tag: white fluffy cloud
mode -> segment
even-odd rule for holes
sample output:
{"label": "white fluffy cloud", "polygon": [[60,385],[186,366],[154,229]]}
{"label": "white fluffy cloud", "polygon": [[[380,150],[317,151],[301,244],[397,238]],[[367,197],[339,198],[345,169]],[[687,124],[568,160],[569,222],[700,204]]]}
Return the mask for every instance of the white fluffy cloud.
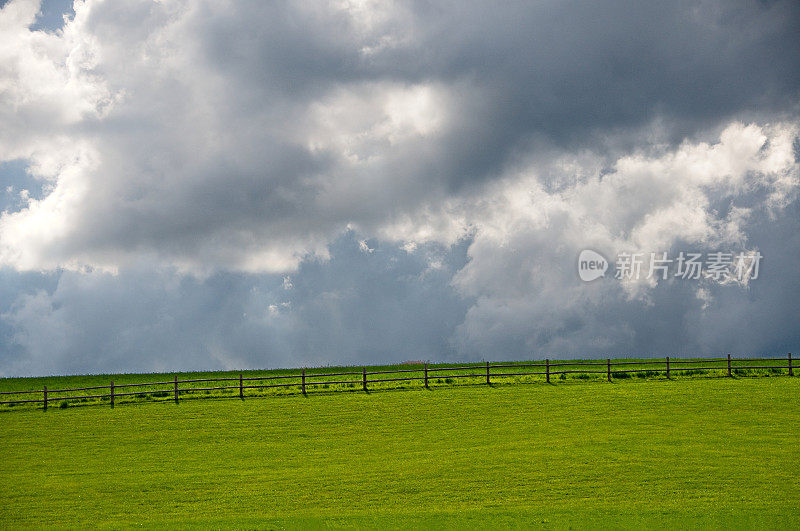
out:
{"label": "white fluffy cloud", "polygon": [[[22,211],[5,213],[0,221],[0,262],[19,269],[92,268],[114,270],[144,255],[185,270],[202,273],[222,269],[269,272],[292,269],[308,254],[326,255],[326,243],[345,230],[349,222],[378,221],[397,200],[414,201],[430,188],[420,172],[406,173],[426,144],[448,126],[448,91],[436,84],[354,80],[304,88],[310,92],[293,100],[291,67],[281,63],[268,36],[239,36],[243,42],[214,43],[215,31],[231,31],[224,25],[244,22],[245,12],[227,20],[232,6],[187,3],[97,2],[77,3],[74,18],[57,34],[27,30],[37,10],[37,2],[20,0],[5,5],[0,16],[6,32],[3,86],[8,87],[1,111],[11,118],[4,126],[1,159],[28,158],[30,174],[53,182],[44,198],[31,200]],[[286,37],[290,41],[318,24],[335,23],[344,29],[356,26],[358,38],[338,44],[342,55],[354,54],[374,38],[364,6],[343,5],[312,12],[297,7],[307,26]],[[249,50],[227,49],[252,44],[255,58],[272,64],[231,64]],[[274,68],[260,74],[251,68]],[[129,28],[131,17],[139,23]]]}
{"label": "white fluffy cloud", "polygon": [[[536,242],[536,253],[548,253],[557,248],[568,248],[577,255],[578,249],[594,246],[611,256],[621,252],[654,252],[668,250],[677,242],[698,248],[718,246],[740,248],[748,244],[744,225],[753,210],[774,217],[781,208],[797,198],[800,174],[793,147],[798,131],[792,123],[764,127],[734,123],[724,129],[716,142],[687,142],[658,156],[641,153],[621,157],[608,169],[603,170],[603,158],[595,156],[569,157],[524,163],[499,180],[480,189],[477,193],[444,202],[436,212],[427,206],[395,224],[386,225],[381,232],[384,238],[411,242],[434,241],[451,244],[469,230],[475,235],[470,255],[474,260],[462,276],[480,268],[480,258],[485,255],[495,261],[507,249],[519,252],[513,240]],[[470,282],[478,286],[491,286],[491,277]],[[559,186],[548,185],[546,176],[555,173]],[[720,202],[728,207],[720,211]]]}
{"label": "white fluffy cloud", "polygon": [[[693,291],[706,309],[710,303],[712,278],[678,287],[679,280],[642,277],[589,285],[579,281],[575,267],[581,249],[597,249],[613,261],[620,252],[650,254],[667,252],[673,259],[678,251],[729,252],[752,252],[758,249],[760,238],[750,238],[749,230],[754,221],[784,217],[783,206],[796,200],[800,183],[800,169],[793,153],[797,128],[783,125],[766,128],[733,124],[725,129],[717,143],[687,143],[661,156],[632,155],[620,158],[609,173],[596,174],[559,190],[546,190],[537,167],[527,168],[492,187],[495,191],[472,201],[463,208],[463,215],[474,228],[474,240],[469,249],[470,261],[452,280],[461,293],[476,299],[455,337],[464,351],[483,351],[510,338],[525,345],[512,348],[516,351],[574,352],[578,350],[598,352],[625,344],[636,334],[627,316],[638,307],[662,303],[670,297],[652,293],[659,281],[685,293]],[[767,257],[771,267],[789,258],[780,255]],[[632,301],[624,311],[616,307],[622,301]]]}

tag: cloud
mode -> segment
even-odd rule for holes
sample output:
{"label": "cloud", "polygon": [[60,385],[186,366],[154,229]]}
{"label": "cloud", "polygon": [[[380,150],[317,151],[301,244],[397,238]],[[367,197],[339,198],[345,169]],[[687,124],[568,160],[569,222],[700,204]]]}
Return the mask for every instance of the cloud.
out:
{"label": "cloud", "polygon": [[[724,131],[718,144],[689,143],[658,157],[635,155],[620,158],[609,172],[595,175],[566,188],[550,192],[543,187],[535,166],[496,185],[494,192],[463,208],[473,216],[474,238],[468,250],[469,262],[452,279],[459,292],[476,300],[454,336],[462,352],[484,352],[502,343],[511,357],[524,357],[531,352],[560,355],[678,349],[683,353],[715,351],[723,343],[728,350],[742,348],[719,335],[714,342],[700,340],[710,329],[733,331],[733,321],[744,327],[733,336],[746,335],[754,351],[763,352],[769,341],[751,328],[751,322],[767,326],[763,314],[753,310],[764,304],[763,293],[775,290],[771,296],[777,299],[777,287],[797,277],[791,270],[796,237],[786,238],[794,221],[800,184],[800,169],[792,148],[797,132],[796,127],[774,127],[768,134],[761,127],[733,124]],[[623,252],[677,256],[679,251],[742,252],[760,249],[771,271],[752,282],[752,291],[708,278],[695,282],[672,278],[606,279],[590,286],[580,281],[574,266],[581,249],[598,249],[608,258]],[[683,331],[690,315],[698,324],[713,320],[715,328],[691,327],[692,332],[675,337],[676,331]],[[770,309],[768,315],[794,313],[794,304],[786,300]],[[785,332],[774,337],[797,336],[789,324]],[[772,235],[763,231],[772,222]]]}
{"label": "cloud", "polygon": [[679,4],[579,6],[570,3],[512,4],[501,10],[474,5],[462,10],[346,2],[309,6],[285,3],[78,2],[74,17],[57,32],[29,31],[38,9],[37,1],[15,0],[3,7],[0,23],[4,26],[2,159],[27,158],[31,175],[53,182],[51,193],[0,219],[1,262],[22,269],[94,267],[112,271],[146,254],[163,264],[202,274],[223,270],[278,272],[296,268],[305,255],[325,255],[326,244],[353,224],[373,234],[398,217],[415,216],[419,203],[440,204],[473,183],[497,180],[522,157],[550,148],[574,150],[577,145],[601,153],[634,145],[644,130],[666,142],[712,130],[738,116],[756,112],[763,118],[793,111],[798,77],[790,36],[797,9],[793,3],[698,5],[690,10]]}
{"label": "cloud", "polygon": [[7,325],[5,343],[16,347],[0,352],[0,376],[14,375],[247,368],[392,362],[404,359],[453,359],[456,354],[443,331],[452,330],[465,314],[467,304],[448,283],[454,271],[465,263],[465,244],[446,250],[428,244],[411,254],[392,246],[376,246],[371,253],[363,253],[357,235],[348,232],[330,245],[328,261],[305,261],[293,276],[219,273],[200,280],[145,263],[113,274],[97,271],[81,273],[66,271],[47,282],[7,295],[14,302],[0,312],[0,323]]}
{"label": "cloud", "polygon": [[[263,362],[282,364],[416,357],[414,349],[431,357],[529,357],[531,351],[598,354],[606,348],[640,353],[651,344],[667,349],[679,329],[682,348],[722,348],[734,336],[757,352],[797,340],[790,330],[774,342],[756,338],[770,328],[762,322],[748,335],[714,335],[691,321],[729,329],[716,305],[728,299],[745,308],[728,320],[742,324],[746,309],[790,304],[770,271],[791,274],[792,246],[777,247],[774,234],[788,235],[798,200],[798,6],[794,1],[633,3],[513,2],[498,6],[351,2],[326,3],[79,1],[63,26],[45,24],[36,0],[9,0],[0,11],[0,167],[4,211],[0,215],[0,265],[12,277],[27,271],[60,276],[56,289],[12,291],[0,304],[9,344],[20,352],[14,371],[90,370],[102,351],[105,368],[179,368],[182,363],[226,367],[259,363],[247,353],[261,343],[276,351]],[[584,247],[610,255],[685,250],[761,250],[766,257],[763,287],[644,281],[578,283],[573,261]],[[365,260],[372,260],[374,283],[359,284]],[[185,353],[167,361],[153,353],[168,350]],[[422,311],[442,300],[441,314]],[[63,345],[59,353],[47,354],[47,344]],[[250,290],[268,289],[257,303]],[[413,311],[438,325],[405,316]],[[377,311],[392,317],[372,324]],[[256,323],[244,313],[273,320]]]}

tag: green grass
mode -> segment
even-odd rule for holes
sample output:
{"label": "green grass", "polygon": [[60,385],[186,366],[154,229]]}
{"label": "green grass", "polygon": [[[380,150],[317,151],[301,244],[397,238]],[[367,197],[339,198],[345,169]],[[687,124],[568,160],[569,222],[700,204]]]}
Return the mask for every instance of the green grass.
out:
{"label": "green grass", "polygon": [[239,528],[372,527],[694,527],[797,528],[800,522],[799,378],[695,378],[672,381],[631,378],[614,382],[561,380],[553,385],[475,386],[445,385],[429,390],[308,394],[249,400],[187,400],[178,404],[137,402],[119,408],[99,407],[10,411],[0,415],[0,527],[235,527]]}

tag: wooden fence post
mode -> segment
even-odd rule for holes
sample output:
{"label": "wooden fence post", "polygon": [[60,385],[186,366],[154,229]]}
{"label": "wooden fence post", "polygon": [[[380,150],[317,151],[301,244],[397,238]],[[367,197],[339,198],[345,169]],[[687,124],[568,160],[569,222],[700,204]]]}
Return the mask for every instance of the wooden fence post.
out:
{"label": "wooden fence post", "polygon": [[239,378],[239,383],[240,399],[244,400],[243,399],[244,397],[243,394],[243,377],[242,373],[240,373]]}
{"label": "wooden fence post", "polygon": [[490,385],[490,365],[488,360],[486,363],[486,384],[489,385]]}
{"label": "wooden fence post", "polygon": [[302,394],[306,394],[305,372],[305,371],[303,368],[301,375],[301,384]]}
{"label": "wooden fence post", "polygon": [[727,356],[727,367],[728,377],[732,377],[731,366],[731,357],[729,353]]}
{"label": "wooden fence post", "polygon": [[546,382],[549,383],[550,383],[550,374],[549,359],[546,359]]}
{"label": "wooden fence post", "polygon": [[178,377],[179,376],[175,375],[174,380],[174,398],[176,405],[179,401],[178,392]]}
{"label": "wooden fence post", "polygon": [[666,358],[666,375],[667,379],[670,379],[670,359],[668,355]]}
{"label": "wooden fence post", "polygon": [[43,394],[43,408],[46,412],[48,405],[47,388],[46,384],[44,387]]}
{"label": "wooden fence post", "polygon": [[428,388],[429,387],[428,382],[428,363],[426,360],[424,370],[424,384],[425,388]]}
{"label": "wooden fence post", "polygon": [[789,376],[793,376],[792,357],[791,353],[788,353],[788,366]]}
{"label": "wooden fence post", "polygon": [[111,381],[110,386],[110,404],[113,409],[114,406],[115,399],[114,394],[114,383],[115,382]]}
{"label": "wooden fence post", "polygon": [[367,385],[367,379],[366,368],[364,368],[362,369],[363,381],[363,390],[366,392],[368,392]]}
{"label": "wooden fence post", "polygon": [[607,379],[610,383],[612,381],[611,378],[611,362],[610,358],[608,359],[607,360]]}

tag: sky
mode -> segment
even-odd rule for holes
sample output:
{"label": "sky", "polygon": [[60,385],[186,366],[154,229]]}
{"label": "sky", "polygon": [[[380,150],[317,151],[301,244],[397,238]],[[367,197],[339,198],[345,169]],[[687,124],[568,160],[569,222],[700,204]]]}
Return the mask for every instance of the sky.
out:
{"label": "sky", "polygon": [[[783,356],[800,348],[800,38],[800,4],[794,1],[538,2],[321,2],[85,0],[6,0],[0,12],[0,377],[60,374],[266,368],[395,362],[721,355]],[[596,256],[601,275],[588,281],[579,256],[589,249]],[[682,260],[692,254],[700,270],[688,276]]]}

